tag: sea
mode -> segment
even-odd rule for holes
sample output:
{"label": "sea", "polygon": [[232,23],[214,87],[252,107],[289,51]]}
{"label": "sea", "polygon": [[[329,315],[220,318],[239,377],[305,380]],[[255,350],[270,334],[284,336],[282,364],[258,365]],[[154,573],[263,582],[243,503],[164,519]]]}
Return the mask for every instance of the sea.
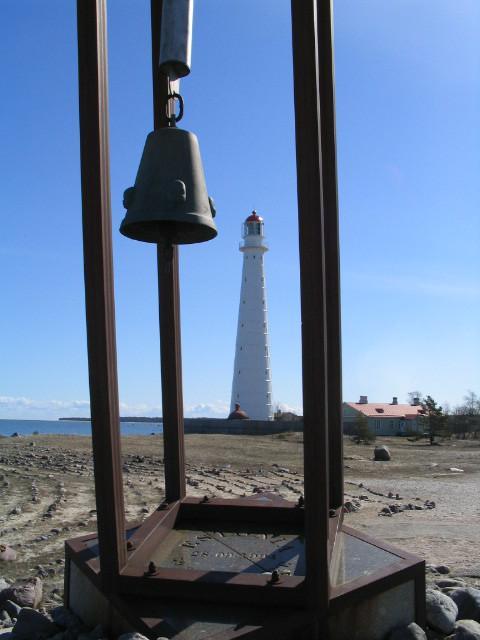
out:
{"label": "sea", "polygon": [[[50,435],[70,435],[91,436],[91,421],[62,420],[22,420],[0,419],[0,436],[11,436],[15,434],[22,436],[30,436],[35,434]],[[120,422],[121,435],[128,436],[158,434],[163,432],[163,424],[160,422]]]}

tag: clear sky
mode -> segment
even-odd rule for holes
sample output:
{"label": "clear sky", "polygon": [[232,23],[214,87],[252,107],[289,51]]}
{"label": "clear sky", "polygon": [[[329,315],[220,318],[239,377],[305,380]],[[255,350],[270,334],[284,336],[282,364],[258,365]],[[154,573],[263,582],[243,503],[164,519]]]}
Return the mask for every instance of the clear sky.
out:
{"label": "clear sky", "polygon": [[[335,0],[338,162],[341,240],[344,399],[352,401],[362,394],[381,402],[418,388],[441,402],[459,403],[467,389],[480,390],[480,3],[473,0]],[[199,137],[209,191],[216,201],[218,238],[208,243],[180,248],[185,415],[225,415],[229,405],[241,271],[240,224],[254,207],[263,215],[270,249],[266,261],[274,402],[301,411],[299,288],[290,19],[288,0],[196,0],[194,20],[192,74],[182,82],[186,113],[181,125]],[[2,0],[0,25],[1,109],[0,360],[0,418],[55,418],[61,415],[89,415],[82,259],[75,2],[71,0]],[[146,136],[152,127],[149,2],[137,0],[109,1],[109,47],[112,198],[119,378],[122,414],[161,415],[155,253],[153,246],[128,240],[119,234],[123,190],[133,183]]]}

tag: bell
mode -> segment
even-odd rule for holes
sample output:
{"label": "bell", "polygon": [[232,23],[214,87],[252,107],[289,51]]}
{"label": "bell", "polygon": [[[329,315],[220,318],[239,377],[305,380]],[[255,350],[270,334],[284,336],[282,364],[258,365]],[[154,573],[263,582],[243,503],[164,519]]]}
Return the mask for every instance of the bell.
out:
{"label": "bell", "polygon": [[153,131],[148,135],[134,186],[125,190],[123,203],[127,211],[119,229],[122,234],[136,240],[155,243],[186,244],[203,242],[214,238],[218,234],[213,219],[215,212],[213,201],[208,197],[197,137],[193,133],[174,127],[166,127]]}

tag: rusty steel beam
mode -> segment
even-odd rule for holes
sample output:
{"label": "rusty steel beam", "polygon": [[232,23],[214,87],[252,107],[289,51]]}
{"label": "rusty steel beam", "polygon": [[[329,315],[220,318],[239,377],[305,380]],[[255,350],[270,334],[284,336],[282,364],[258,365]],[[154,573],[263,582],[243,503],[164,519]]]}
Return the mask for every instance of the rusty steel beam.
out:
{"label": "rusty steel beam", "polygon": [[329,474],[330,508],[337,508],[343,505],[343,441],[342,396],[340,285],[339,235],[336,148],[333,29],[332,0],[317,1],[318,56],[319,60],[318,69],[320,106],[321,144],[325,245],[327,335],[328,422],[329,454]]}
{"label": "rusty steel beam", "polygon": [[[186,496],[183,403],[181,353],[179,274],[179,259],[177,246],[158,244],[157,252],[160,342],[162,393],[164,454],[165,468],[165,498],[169,502],[181,499]],[[167,108],[168,78],[158,70],[159,58],[162,8],[163,0],[151,0],[152,66],[154,129],[165,127],[169,124]]]}
{"label": "rusty steel beam", "polygon": [[304,426],[305,535],[307,604],[315,615],[320,629],[324,626],[329,601],[328,552],[329,520],[328,433],[327,350],[325,240],[320,110],[318,76],[317,0],[291,0],[295,113],[301,292],[302,340],[302,363]]}
{"label": "rusty steel beam", "polygon": [[97,521],[102,585],[108,592],[115,592],[119,573],[126,563],[126,553],[121,453],[120,444],[113,273],[110,192],[106,12],[105,0],[77,0],[77,13],[80,135],[85,294],[93,454],[97,513]]}

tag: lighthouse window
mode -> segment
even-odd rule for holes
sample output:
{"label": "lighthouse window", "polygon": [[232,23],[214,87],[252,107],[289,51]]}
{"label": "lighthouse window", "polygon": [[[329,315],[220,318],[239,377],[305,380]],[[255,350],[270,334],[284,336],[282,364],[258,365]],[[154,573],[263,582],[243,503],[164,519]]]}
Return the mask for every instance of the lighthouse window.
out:
{"label": "lighthouse window", "polygon": [[261,229],[261,225],[259,224],[256,225],[257,229],[257,233],[259,233],[260,235]]}

